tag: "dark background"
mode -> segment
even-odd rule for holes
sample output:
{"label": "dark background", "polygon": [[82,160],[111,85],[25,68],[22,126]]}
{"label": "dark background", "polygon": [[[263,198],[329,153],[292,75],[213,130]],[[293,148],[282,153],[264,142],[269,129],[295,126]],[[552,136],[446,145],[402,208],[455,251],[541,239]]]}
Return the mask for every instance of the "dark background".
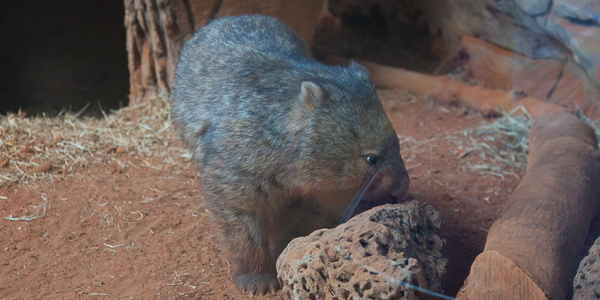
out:
{"label": "dark background", "polygon": [[97,116],[101,115],[98,102],[106,112],[128,104],[129,77],[127,66],[127,53],[125,47],[126,34],[124,26],[124,9],[122,0],[81,0],[42,1],[26,0],[24,1],[4,1],[0,10],[0,114],[17,111],[22,109],[32,116],[44,112],[50,115],[58,113],[62,109],[76,113],[89,102],[90,104],[84,114]]}

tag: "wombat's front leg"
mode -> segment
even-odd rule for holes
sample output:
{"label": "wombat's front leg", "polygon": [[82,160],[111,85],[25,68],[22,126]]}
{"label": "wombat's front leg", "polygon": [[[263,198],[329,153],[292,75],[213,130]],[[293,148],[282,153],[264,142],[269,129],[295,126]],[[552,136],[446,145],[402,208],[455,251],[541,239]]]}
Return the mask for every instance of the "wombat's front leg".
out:
{"label": "wombat's front leg", "polygon": [[229,256],[233,261],[234,267],[234,272],[233,279],[238,288],[243,292],[262,295],[270,292],[275,293],[280,287],[277,277],[275,266],[275,259],[270,252],[269,242],[265,228],[264,220],[259,219],[253,212],[245,211],[247,212],[239,212],[229,216],[228,220],[221,220],[222,240],[227,248]]}

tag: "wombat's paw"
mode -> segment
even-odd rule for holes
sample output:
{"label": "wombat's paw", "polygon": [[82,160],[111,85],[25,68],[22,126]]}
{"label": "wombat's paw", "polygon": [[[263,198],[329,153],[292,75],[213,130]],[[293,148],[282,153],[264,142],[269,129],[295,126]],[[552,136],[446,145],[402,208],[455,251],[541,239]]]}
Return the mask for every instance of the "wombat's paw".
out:
{"label": "wombat's paw", "polygon": [[270,273],[266,274],[238,274],[234,275],[233,279],[238,288],[243,292],[252,295],[265,295],[269,293],[274,294],[280,289],[280,285],[277,279],[276,273]]}

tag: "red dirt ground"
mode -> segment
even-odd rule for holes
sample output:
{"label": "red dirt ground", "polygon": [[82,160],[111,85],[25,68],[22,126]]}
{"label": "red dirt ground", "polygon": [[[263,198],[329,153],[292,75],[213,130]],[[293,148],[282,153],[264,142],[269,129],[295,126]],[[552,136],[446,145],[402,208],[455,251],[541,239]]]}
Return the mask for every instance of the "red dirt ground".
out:
{"label": "red dirt ground", "polygon": [[[113,153],[120,163],[100,157],[53,182],[40,179],[29,184],[11,184],[0,188],[0,299],[69,299],[78,298],[101,299],[244,299],[249,297],[238,292],[230,277],[230,268],[212,236],[213,227],[206,217],[196,170],[191,164],[174,167],[157,159]],[[486,159],[474,154],[466,154],[457,146],[469,138],[483,139],[469,131],[456,135],[460,130],[471,129],[490,122],[478,114],[459,108],[438,105],[426,100],[417,100],[399,91],[379,91],[382,101],[398,134],[415,138],[402,140],[401,151],[411,178],[409,197],[431,205],[440,212],[443,223],[440,234],[447,242],[444,252],[449,261],[445,283],[446,294],[455,295],[467,275],[472,261],[483,248],[487,230],[518,183],[516,176],[481,175],[466,168],[466,164],[481,164]],[[42,196],[47,199],[48,211],[42,218],[27,222],[5,220],[9,214],[15,217],[31,214],[33,205],[43,204]],[[502,171],[523,175],[524,171],[502,165]],[[455,139],[434,138],[452,132]],[[256,299],[280,299],[279,295],[255,298]],[[498,146],[502,141],[485,141]]]}

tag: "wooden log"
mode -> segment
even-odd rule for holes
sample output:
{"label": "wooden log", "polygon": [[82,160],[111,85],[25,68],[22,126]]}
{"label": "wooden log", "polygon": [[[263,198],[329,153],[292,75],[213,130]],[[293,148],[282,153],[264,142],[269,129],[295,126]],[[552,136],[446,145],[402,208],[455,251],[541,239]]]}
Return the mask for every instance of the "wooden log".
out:
{"label": "wooden log", "polygon": [[[593,217],[598,211],[600,200],[600,155],[595,134],[592,129],[570,113],[551,113],[536,121],[531,131],[528,165],[525,176],[510,198],[502,215],[492,226],[488,235],[484,252],[477,257],[471,268],[471,272],[457,298],[464,299],[566,299],[571,295],[573,278],[577,269],[579,257]],[[537,289],[543,292],[543,298]]]}
{"label": "wooden log", "polygon": [[[417,94],[421,94],[443,102],[460,103],[488,115],[503,110],[508,112],[513,111],[517,114],[528,113],[535,119],[552,112],[567,112],[567,108],[555,104],[544,102],[532,97],[519,98],[511,92],[486,88],[482,86],[472,86],[466,83],[454,81],[447,76],[435,76],[406,70],[401,68],[386,66],[365,61],[356,61],[369,70],[373,81],[380,88],[400,88]],[[324,59],[331,64],[347,65],[351,60],[345,58],[332,56]]]}
{"label": "wooden log", "polygon": [[125,24],[127,35],[128,66],[130,74],[130,106],[142,100],[150,93],[169,93],[172,86],[174,72],[181,48],[184,41],[191,37],[193,33],[213,19],[226,16],[250,14],[261,14],[276,17],[293,28],[297,32],[311,45],[316,27],[320,16],[326,8],[325,0],[167,0],[125,0]]}
{"label": "wooden log", "polygon": [[[503,110],[508,112],[515,110],[518,114],[525,112],[519,108],[523,108],[535,118],[539,117],[551,112],[561,112],[568,111],[567,108],[551,103],[547,103],[531,97],[519,98],[511,92],[486,88],[481,86],[473,86],[466,83],[458,82],[453,80],[447,76],[434,76],[410,71],[400,68],[386,66],[364,61],[358,62],[370,71],[372,79],[378,87],[389,88],[399,88],[407,90],[411,92],[428,96],[440,101],[461,103],[482,112],[483,114],[488,115]],[[331,61],[336,62],[341,62],[342,60],[333,58]]]}
{"label": "wooden log", "polygon": [[[459,293],[456,298],[461,300],[472,299],[472,300],[511,299],[548,300],[544,292],[530,276],[512,260],[495,251],[486,251],[477,256],[472,266],[469,276],[466,281],[465,286]],[[518,288],[510,288],[515,286],[518,282]]]}

